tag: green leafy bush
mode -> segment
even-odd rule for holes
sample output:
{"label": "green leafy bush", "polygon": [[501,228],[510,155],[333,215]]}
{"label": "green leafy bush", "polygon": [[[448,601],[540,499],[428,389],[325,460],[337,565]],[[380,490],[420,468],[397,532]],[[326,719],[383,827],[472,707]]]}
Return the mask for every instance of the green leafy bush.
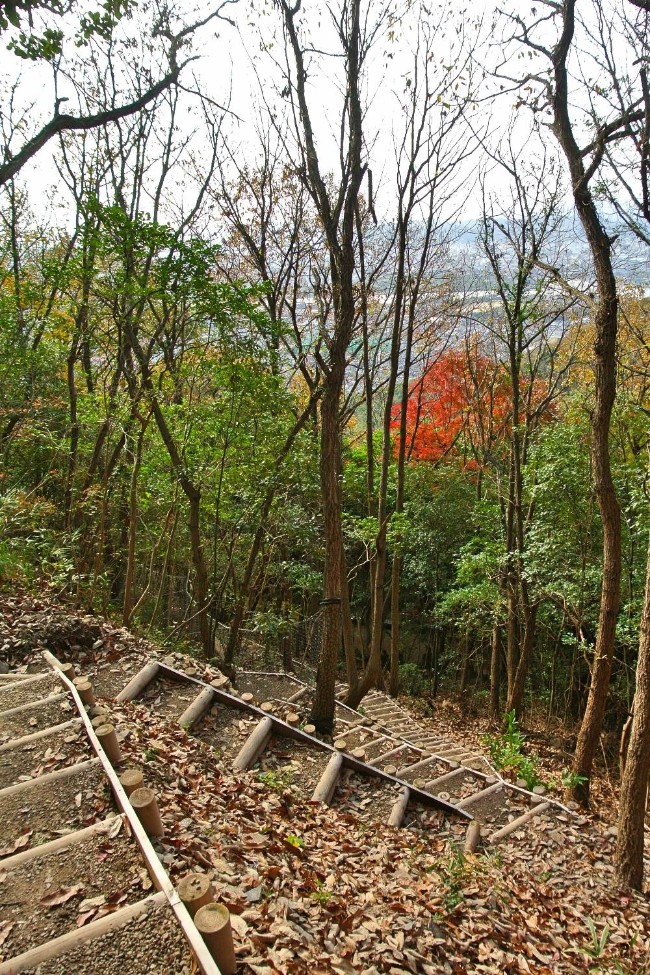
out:
{"label": "green leafy bush", "polygon": [[534,756],[524,755],[523,750],[525,738],[519,729],[514,709],[506,714],[506,727],[504,733],[495,736],[487,735],[482,738],[483,742],[488,748],[492,762],[499,769],[510,769],[519,777],[525,780],[528,788],[532,789],[542,783],[536,769],[536,761]]}
{"label": "green leafy bush", "polygon": [[414,663],[404,663],[399,666],[399,686],[403,693],[413,696],[420,696],[425,689],[426,685],[426,680],[424,675],[418,665]]}

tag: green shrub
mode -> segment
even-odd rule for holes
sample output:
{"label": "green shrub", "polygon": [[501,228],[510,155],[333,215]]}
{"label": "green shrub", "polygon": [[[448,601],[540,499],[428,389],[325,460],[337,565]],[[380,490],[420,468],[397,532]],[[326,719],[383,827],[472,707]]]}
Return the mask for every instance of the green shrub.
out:
{"label": "green shrub", "polygon": [[414,663],[404,663],[399,666],[399,682],[400,690],[404,693],[415,697],[421,695],[426,687],[426,680],[424,675],[418,665]]}
{"label": "green shrub", "polygon": [[500,735],[487,735],[483,737],[483,743],[488,747],[492,763],[499,769],[510,769],[519,777],[525,780],[528,788],[532,789],[542,783],[536,770],[536,760],[534,756],[530,756],[523,753],[524,737],[519,729],[514,709],[506,714],[506,730]]}

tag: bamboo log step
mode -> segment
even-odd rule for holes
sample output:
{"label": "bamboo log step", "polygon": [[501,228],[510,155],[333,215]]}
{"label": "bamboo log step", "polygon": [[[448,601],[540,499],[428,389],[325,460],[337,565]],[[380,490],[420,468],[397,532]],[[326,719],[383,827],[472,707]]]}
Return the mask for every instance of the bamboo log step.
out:
{"label": "bamboo log step", "polygon": [[0,746],[0,754],[26,745],[43,738],[54,735],[73,727],[80,725],[82,722],[82,718],[73,718],[73,719],[57,724],[21,737],[9,740]]}
{"label": "bamboo log step", "polygon": [[215,701],[216,697],[213,687],[205,687],[200,692],[180,716],[177,722],[188,730],[201,719],[202,716],[211,708]]}
{"label": "bamboo log step", "polygon": [[551,806],[551,802],[543,802],[533,807],[501,828],[490,835],[489,840],[490,844],[495,844],[515,832],[537,816],[547,811]]}
{"label": "bamboo log step", "polygon": [[466,809],[471,806],[505,790],[505,786],[503,782],[499,781],[461,800],[456,804],[457,808]]}
{"label": "bamboo log step", "polygon": [[0,711],[0,721],[20,713],[46,706],[50,704],[59,702],[65,699],[67,695],[64,693],[57,693],[48,697],[40,699],[2,711]]}
{"label": "bamboo log step", "polygon": [[167,897],[164,891],[151,895],[133,904],[128,905],[82,927],[76,928],[60,936],[0,964],[0,975],[13,975],[32,970],[44,963],[92,941],[127,924],[132,920],[166,904]]}
{"label": "bamboo log step", "polygon": [[339,752],[333,752],[331,757],[313,793],[312,800],[321,802],[327,805],[330,804],[336,787],[343,763],[343,755]]}
{"label": "bamboo log step", "polygon": [[149,661],[129,682],[115,698],[118,703],[135,700],[156,677],[160,669],[160,665],[158,661]]}
{"label": "bamboo log step", "polygon": [[411,793],[411,791],[408,787],[404,787],[399,797],[393,806],[387,825],[399,828],[401,826],[405,816]]}
{"label": "bamboo log step", "polygon": [[100,764],[99,758],[95,757],[61,769],[32,778],[26,781],[22,781],[6,787],[0,790],[0,800],[5,797],[34,788],[36,786],[43,786],[69,777],[93,768]]}
{"label": "bamboo log step", "polygon": [[273,723],[271,718],[267,716],[260,720],[240,750],[233,763],[235,769],[243,770],[251,767],[263,752],[267,745],[270,739],[273,727]]}

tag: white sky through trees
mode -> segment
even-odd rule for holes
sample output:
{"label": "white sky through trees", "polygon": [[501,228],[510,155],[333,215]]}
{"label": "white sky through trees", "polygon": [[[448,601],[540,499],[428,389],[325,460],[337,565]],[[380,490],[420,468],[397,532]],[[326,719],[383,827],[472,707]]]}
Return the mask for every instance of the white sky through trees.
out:
{"label": "white sky through trees", "polygon": [[[495,69],[512,80],[539,68],[512,45],[504,48],[502,39],[512,31],[495,13],[500,6],[507,13],[529,17],[536,4],[518,0],[432,3],[409,0],[403,3],[368,2],[365,6],[367,30],[376,30],[369,51],[365,81],[365,160],[372,171],[377,214],[390,219],[395,194],[396,154],[404,125],[403,104],[413,83],[413,53],[428,31],[431,37],[432,74],[440,80],[466,62],[467,68],[459,77],[454,96],[462,99],[464,83],[470,87],[465,111],[467,128],[494,151],[506,133],[534,168],[540,137],[532,132],[535,120],[550,151],[556,151],[553,136],[525,104],[512,110],[521,96],[510,81],[491,77]],[[176,203],[193,190],[193,174],[199,176],[206,151],[205,112],[215,119],[223,116],[220,135],[229,152],[255,166],[259,132],[281,128],[291,149],[290,102],[287,89],[287,63],[280,12],[272,0],[241,0],[224,8],[224,18],[198,30],[183,55],[193,59],[180,76],[183,92],[176,124],[187,145],[175,168]],[[10,136],[13,151],[39,124],[51,117],[58,96],[62,112],[81,113],[94,100],[95,75],[106,75],[106,44],[98,40],[78,49],[70,39],[57,68],[23,61],[4,49],[0,61],[2,125],[5,141]],[[301,12],[307,56],[308,94],[323,165],[335,175],[340,166],[337,148],[343,99],[343,62],[327,4],[304,0]],[[161,74],[161,41],[150,36],[159,6],[148,2],[138,4],[117,28],[113,47],[117,84],[124,92]],[[497,196],[508,185],[501,169],[480,147],[470,161],[460,164],[451,209],[468,219],[478,215],[481,203],[477,176],[484,172],[489,192]],[[69,204],[52,160],[58,145],[54,139],[21,173],[17,183],[27,189],[37,213],[54,202],[65,210]],[[586,0],[577,6],[585,21],[581,53],[573,59],[576,117],[588,107],[585,85],[592,91],[600,83],[600,66],[593,52],[598,24],[595,0]],[[633,70],[634,53],[614,34],[614,54],[622,75]],[[174,23],[190,22],[206,15],[208,8],[182,4],[174,9]],[[626,0],[604,0],[605,22],[614,24]],[[167,123],[165,104],[158,109],[161,129]],[[530,95],[530,87],[521,92],[522,101]]]}

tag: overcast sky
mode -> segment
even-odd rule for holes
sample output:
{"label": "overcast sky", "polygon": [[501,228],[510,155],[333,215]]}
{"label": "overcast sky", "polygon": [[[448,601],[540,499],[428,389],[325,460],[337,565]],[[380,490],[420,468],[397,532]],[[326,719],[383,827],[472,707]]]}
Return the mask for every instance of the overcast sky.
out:
{"label": "overcast sky", "polygon": [[[390,18],[390,5],[384,1],[364,4],[370,16],[383,18],[369,55],[365,80],[366,130],[365,160],[374,173],[378,209],[389,216],[394,199],[395,145],[403,136],[404,116],[400,105],[413,83],[413,52],[427,29],[434,39],[429,60],[432,75],[441,79],[454,72],[473,46],[484,63],[491,64],[500,56],[499,34],[492,35],[495,0],[475,0],[467,5],[454,2],[426,4],[423,0],[411,0],[409,12],[400,19]],[[216,21],[197,32],[192,53],[198,58],[183,71],[183,84],[202,92],[216,118],[220,113],[216,105],[228,106],[222,133],[228,147],[240,159],[254,160],[256,151],[255,125],[278,117],[289,108],[289,100],[280,94],[285,86],[286,61],[279,11],[270,0],[238,0],[223,11],[234,22]],[[324,169],[336,172],[338,166],[337,143],[341,120],[343,60],[325,3],[304,0],[304,38],[313,51],[308,54],[308,94]],[[2,112],[9,115],[9,93],[14,85],[15,118],[24,115],[20,131],[14,134],[15,147],[41,121],[51,116],[56,95],[50,67],[31,65],[3,51],[0,70],[3,85]],[[480,81],[476,67],[471,106],[467,113],[468,125],[478,134],[494,141],[514,124],[514,145],[524,148],[533,167],[538,150],[531,136],[531,113],[524,107],[512,117],[513,97],[503,96],[495,103],[487,99],[493,81]],[[56,186],[59,181],[52,160],[53,144],[27,166],[21,175],[37,210],[60,198],[63,210],[68,204]],[[453,202],[465,218],[478,215],[481,200],[476,187],[479,155],[467,163],[459,165],[454,177],[461,189]],[[149,13],[143,6],[119,28],[119,34],[135,38],[124,65],[126,76],[147,62],[148,54],[136,39],[150,31]],[[185,94],[178,123],[185,134],[195,131],[191,145],[198,162],[206,154],[200,102],[196,95]],[[78,104],[74,80],[65,74],[68,63],[91,52],[69,46],[74,58],[64,60],[58,79],[58,95],[70,100],[61,103],[61,111],[76,111]],[[498,194],[505,186],[504,171],[484,160],[491,192]],[[522,12],[531,6],[518,0],[504,0],[505,5]],[[203,4],[197,13],[187,9],[186,20],[205,16],[208,8]],[[468,71],[460,75],[455,97],[461,97]]]}

